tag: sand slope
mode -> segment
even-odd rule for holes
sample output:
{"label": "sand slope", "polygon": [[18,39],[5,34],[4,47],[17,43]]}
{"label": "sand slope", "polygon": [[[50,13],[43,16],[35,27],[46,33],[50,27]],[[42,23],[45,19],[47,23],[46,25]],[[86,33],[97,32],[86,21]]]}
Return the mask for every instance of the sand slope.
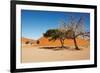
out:
{"label": "sand slope", "polygon": [[[60,46],[61,44],[59,40],[53,41],[49,41],[48,38],[45,38],[43,37],[39,39],[40,43],[39,45],[42,46]],[[85,46],[83,47],[88,46],[89,46],[89,41],[87,40],[82,39],[78,38],[77,40],[77,44],[80,46]],[[67,39],[64,41],[64,45],[67,46],[74,46],[74,43],[72,39]]]}
{"label": "sand slope", "polygon": [[56,48],[58,47],[54,48],[44,48],[48,46],[48,47],[59,46],[61,45],[59,41],[59,40],[54,41],[56,42],[52,41],[48,41],[48,39],[43,37],[39,39],[39,44],[35,45],[34,44],[30,45],[26,44],[27,45],[22,45],[22,52],[21,50],[22,58],[22,63],[35,62],[41,62],[56,61],[65,61],[72,60],[70,61],[75,60],[83,60],[90,59],[90,53],[89,42],[88,40],[78,39],[77,40],[78,46],[79,46],[81,50],[78,50],[78,51],[74,49],[74,45],[73,40],[69,39],[66,39],[65,42],[65,46],[69,47],[67,48],[58,48],[60,47]]}

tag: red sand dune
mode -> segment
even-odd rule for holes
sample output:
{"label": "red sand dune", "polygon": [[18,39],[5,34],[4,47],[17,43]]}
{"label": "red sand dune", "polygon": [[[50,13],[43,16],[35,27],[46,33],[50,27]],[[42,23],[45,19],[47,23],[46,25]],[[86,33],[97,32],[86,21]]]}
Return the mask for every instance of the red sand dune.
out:
{"label": "red sand dune", "polygon": [[[49,41],[48,38],[43,37],[39,39],[39,43],[40,41],[39,45],[42,46],[60,46],[61,44],[59,40],[53,41]],[[87,40],[82,39],[78,38],[77,40],[77,44],[80,46],[88,46],[89,45],[89,41]],[[67,39],[64,41],[64,45],[69,46],[74,46],[74,43],[72,39]]]}
{"label": "red sand dune", "polygon": [[[25,44],[28,40],[31,44],[32,42],[33,47],[35,45],[36,47],[36,43],[37,45],[38,46],[61,46],[61,42],[59,40],[53,41],[54,40],[50,41],[48,40],[50,39],[43,37],[42,36],[39,40],[39,44],[38,45],[36,42],[36,40],[25,38],[23,36],[22,40],[22,44]],[[81,39],[82,38],[77,38],[77,42],[78,46],[87,47],[89,46],[89,40]],[[64,44],[66,46],[74,46],[74,41],[71,39],[65,39]]]}

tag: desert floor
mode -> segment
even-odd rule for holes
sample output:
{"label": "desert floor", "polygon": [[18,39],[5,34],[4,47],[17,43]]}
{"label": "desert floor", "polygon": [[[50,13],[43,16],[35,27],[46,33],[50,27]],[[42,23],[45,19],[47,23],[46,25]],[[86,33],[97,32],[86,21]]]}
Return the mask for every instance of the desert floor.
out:
{"label": "desert floor", "polygon": [[80,48],[80,50],[75,50],[74,47],[70,46],[69,46],[65,48],[60,48],[58,47],[54,48],[50,46],[46,47],[47,46],[33,45],[28,45],[30,44],[26,45],[24,45],[26,44],[22,45],[21,53],[22,55],[21,59],[22,63],[38,62],[42,62],[57,61],[65,61],[72,60],[70,61],[74,60],[72,61],[77,60],[83,60],[90,59],[90,48],[88,47],[83,47],[79,46]]}

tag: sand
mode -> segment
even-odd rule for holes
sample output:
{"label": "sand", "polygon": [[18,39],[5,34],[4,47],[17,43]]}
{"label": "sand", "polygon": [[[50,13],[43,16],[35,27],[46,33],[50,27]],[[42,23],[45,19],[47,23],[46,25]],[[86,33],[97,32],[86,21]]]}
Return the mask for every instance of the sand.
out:
{"label": "sand", "polygon": [[[86,60],[90,59],[90,54],[89,41],[80,39],[77,39],[78,47],[79,45],[80,50],[75,50],[74,48],[74,44],[72,40],[66,40],[65,42],[65,46],[67,46],[67,48],[62,48],[58,47],[60,44],[61,43],[57,40],[56,42],[48,42],[48,40],[44,38],[42,38],[41,40],[40,38],[40,43],[38,44],[31,44],[33,45],[29,44],[26,44],[22,45],[22,52],[21,50],[22,57],[21,59],[22,63],[38,62],[42,62],[57,61],[70,61],[74,60],[72,61],[77,60]],[[55,47],[57,48],[52,48],[53,47]],[[50,47],[52,47],[51,48],[47,48]]]}

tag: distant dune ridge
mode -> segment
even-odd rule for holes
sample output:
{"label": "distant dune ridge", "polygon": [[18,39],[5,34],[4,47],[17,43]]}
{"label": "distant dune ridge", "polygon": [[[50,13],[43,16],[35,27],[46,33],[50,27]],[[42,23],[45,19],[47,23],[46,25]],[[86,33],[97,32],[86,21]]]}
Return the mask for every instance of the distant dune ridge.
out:
{"label": "distant dune ridge", "polygon": [[21,39],[22,44],[27,44],[27,42],[30,43],[35,44],[36,42],[36,40],[31,39],[23,37]]}
{"label": "distant dune ridge", "polygon": [[[65,46],[69,47],[69,49],[63,49],[63,51],[61,47],[60,49],[58,48],[60,50],[52,50],[56,48],[49,49],[49,47],[56,47],[61,46],[61,44],[59,40],[53,41],[49,41],[48,38],[42,37],[40,39],[36,40],[23,37],[22,38],[22,60],[21,58],[22,63],[35,62],[42,62],[57,61],[61,61],[76,60],[85,60],[90,59],[90,41],[86,39],[78,38],[77,39],[77,43],[79,47],[80,48],[83,50],[76,51],[74,48],[74,43],[72,39],[66,39],[64,43],[64,47]],[[74,49],[75,50],[70,50],[70,48]],[[48,49],[45,49],[45,47],[48,47]],[[42,46],[42,50],[41,48]]]}

